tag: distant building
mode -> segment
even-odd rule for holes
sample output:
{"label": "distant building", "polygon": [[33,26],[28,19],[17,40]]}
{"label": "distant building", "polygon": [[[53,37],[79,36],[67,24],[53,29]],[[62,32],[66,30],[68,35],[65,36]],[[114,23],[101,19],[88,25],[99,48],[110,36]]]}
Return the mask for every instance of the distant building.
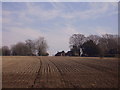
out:
{"label": "distant building", "polygon": [[72,56],[72,51],[67,51],[69,52],[65,53],[65,56]]}
{"label": "distant building", "polygon": [[54,55],[56,56],[65,56],[65,52],[63,51],[61,52],[56,52],[58,53]]}
{"label": "distant building", "polygon": [[83,52],[82,49],[78,49],[74,47],[75,48],[73,48],[69,51],[65,53],[64,51],[60,52],[58,52],[54,55],[57,56],[82,56]]}

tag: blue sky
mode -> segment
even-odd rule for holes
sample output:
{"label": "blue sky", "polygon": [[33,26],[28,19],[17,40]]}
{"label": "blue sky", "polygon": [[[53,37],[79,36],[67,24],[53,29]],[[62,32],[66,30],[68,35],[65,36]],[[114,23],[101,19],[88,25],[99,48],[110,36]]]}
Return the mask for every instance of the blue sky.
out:
{"label": "blue sky", "polygon": [[112,34],[117,34],[118,32],[118,16],[117,18],[118,8],[117,3],[109,2],[104,2],[102,3],[98,2],[94,3],[90,2],[42,2],[33,3],[29,2],[28,3],[24,2],[3,2],[2,5],[2,29],[3,41],[3,45],[7,45],[10,46],[16,43],[21,41],[21,42],[26,40],[27,39],[33,39],[33,40],[39,37],[39,36],[43,36],[47,40],[49,47],[48,53],[49,51],[50,55],[54,55],[57,51],[65,50],[65,51],[69,50],[69,39],[72,34],[79,33],[83,34],[87,36],[91,34],[95,34],[99,35],[107,33]]}

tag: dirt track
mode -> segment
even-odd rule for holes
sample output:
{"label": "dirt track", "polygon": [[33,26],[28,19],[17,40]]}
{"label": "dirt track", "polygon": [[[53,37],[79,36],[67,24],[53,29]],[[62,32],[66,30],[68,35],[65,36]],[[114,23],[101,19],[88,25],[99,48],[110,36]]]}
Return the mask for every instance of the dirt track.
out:
{"label": "dirt track", "polygon": [[2,74],[2,82],[3,88],[117,88],[118,86],[118,61],[119,60],[111,58],[113,59],[106,58],[104,59],[94,58],[90,58],[70,57],[46,57],[24,56],[18,56],[14,57],[10,56],[3,57],[2,66],[3,69]]}

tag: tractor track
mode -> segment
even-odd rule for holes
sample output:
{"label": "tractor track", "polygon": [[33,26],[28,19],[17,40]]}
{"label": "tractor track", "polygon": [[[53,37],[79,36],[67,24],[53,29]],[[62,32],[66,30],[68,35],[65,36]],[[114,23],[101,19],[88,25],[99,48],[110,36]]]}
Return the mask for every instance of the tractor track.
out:
{"label": "tractor track", "polygon": [[40,75],[42,64],[41,58],[37,57],[39,60],[39,64],[40,62],[39,66],[40,65],[35,79],[33,85],[31,85],[31,88],[35,88],[34,87],[37,82],[35,82],[39,79],[37,78],[40,78]]}
{"label": "tractor track", "polygon": [[3,66],[2,77],[2,82],[3,88],[117,88],[118,86],[118,71],[117,62],[119,62],[115,59],[108,59],[110,58],[105,59],[101,59],[89,58],[85,58],[67,57],[54,57],[34,56],[13,56],[15,57],[9,56],[11,57],[4,57],[3,59],[3,63],[2,68]]}
{"label": "tractor track", "polygon": [[55,63],[50,60],[49,60],[57,69],[60,74],[62,78],[62,80],[61,80],[65,85],[66,87],[67,85],[63,76],[64,76],[61,71]]}
{"label": "tractor track", "polygon": [[95,69],[108,74],[111,75],[116,76],[116,73],[111,72],[111,69],[107,67],[98,65],[97,66],[93,64],[89,63],[84,63],[74,60],[69,59],[72,60],[70,61],[77,63],[78,65],[78,62],[81,66],[82,65]]}
{"label": "tractor track", "polygon": [[[70,81],[69,80],[70,78],[71,77],[67,76],[68,78],[66,80],[64,76],[67,74],[63,74],[62,68],[61,70],[58,64],[58,67],[56,62],[55,64],[54,60],[53,62],[54,58],[53,60],[48,60],[51,62],[52,62],[57,69],[60,74],[62,78],[63,83],[64,81],[65,87],[76,88],[80,88],[80,86],[74,84]],[[69,72],[70,72],[70,68],[67,68],[68,66],[67,67],[64,63],[63,66],[60,67],[64,67],[65,70]],[[73,70],[73,72],[74,72],[74,71]],[[68,81],[69,81],[69,82],[68,82]]]}

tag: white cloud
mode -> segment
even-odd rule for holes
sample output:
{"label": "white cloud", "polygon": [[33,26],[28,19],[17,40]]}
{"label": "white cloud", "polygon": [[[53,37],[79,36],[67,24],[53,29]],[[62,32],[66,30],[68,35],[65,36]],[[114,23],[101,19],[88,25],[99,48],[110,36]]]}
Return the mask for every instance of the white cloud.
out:
{"label": "white cloud", "polygon": [[[3,16],[6,16],[5,19],[6,17],[5,21],[10,19],[10,17],[10,16],[15,14],[17,15],[19,20],[23,20],[25,22],[30,23],[35,22],[35,19],[34,18],[36,18],[41,21],[45,21],[57,18],[62,17],[64,19],[76,19],[74,18],[81,19],[88,19],[102,17],[105,15],[105,16],[110,15],[117,14],[117,3],[113,2],[115,3],[100,3],[96,2],[92,3],[85,3],[89,5],[89,9],[86,10],[76,11],[73,9],[75,8],[70,5],[67,6],[66,4],[58,2],[51,2],[52,6],[53,4],[54,9],[48,10],[43,9],[42,6],[39,5],[39,6],[33,3],[26,3],[27,9],[26,9],[19,11],[9,11],[3,10]],[[64,10],[66,9],[69,8],[68,10],[74,10],[74,12],[65,12]],[[32,16],[33,18],[29,17],[27,16]],[[7,19],[8,17],[9,19]]]}
{"label": "white cloud", "polygon": [[113,2],[114,3],[109,2],[111,3],[101,3],[95,2],[97,3],[93,2],[95,3],[91,2],[93,3],[89,3],[89,9],[81,11],[77,11],[73,13],[70,13],[72,12],[65,14],[67,13],[63,13],[62,16],[63,17],[67,19],[72,19],[76,18],[81,19],[91,19],[92,17],[92,19],[101,17],[106,16],[108,16],[116,14],[117,16],[117,7],[118,9],[117,3]]}
{"label": "white cloud", "polygon": [[[72,19],[76,19],[74,18],[81,20],[85,19],[98,18],[103,16],[101,15],[107,14],[104,16],[116,14],[115,11],[116,4],[113,8],[111,8],[111,4],[107,3],[100,5],[102,4],[96,3],[90,3],[90,7],[88,10],[82,11],[66,12],[63,10],[67,7],[71,9],[71,11],[74,10],[74,7],[70,6],[65,6],[65,4],[61,3],[50,3],[53,5],[54,9],[48,10],[43,10],[41,6],[37,6],[33,4],[35,3],[26,3],[27,9],[26,9],[19,11],[9,11],[3,10],[3,22],[2,22],[5,29],[5,31],[3,31],[3,44],[8,45],[14,44],[20,41],[23,41],[27,39],[34,39],[40,37],[38,36],[43,36],[47,39],[50,49],[49,47],[49,52],[55,55],[56,51],[65,50],[66,52],[69,48],[69,38],[72,34],[76,33],[80,33],[84,34],[87,32],[88,33],[92,31],[93,31],[98,34],[103,34],[108,32],[109,30],[109,28],[99,27],[89,28],[89,30],[86,26],[84,29],[82,28],[78,28],[82,31],[81,32],[77,32],[80,30],[73,25],[72,24]],[[40,28],[40,30],[34,28],[30,28],[32,27],[28,25],[34,22],[37,24],[36,19],[42,22],[50,20],[54,20],[56,18],[60,18],[60,17],[64,19],[65,20],[70,20],[70,22],[63,22],[64,25],[60,28],[60,23],[55,22],[55,23],[53,26],[53,31],[43,33],[42,30],[48,30],[50,29],[46,26],[45,28]],[[13,19],[12,15],[17,15],[16,21],[14,20]],[[82,30],[86,29],[87,29],[85,32]],[[29,17],[30,16],[32,17]]]}
{"label": "white cloud", "polygon": [[50,10],[46,10],[42,9],[42,7],[40,5],[38,6],[33,3],[27,3],[26,6],[27,4],[27,8],[26,12],[25,10],[26,14],[32,15],[36,17],[38,17],[39,20],[43,21],[53,19],[58,16],[60,15],[61,11],[59,10],[54,9]]}

